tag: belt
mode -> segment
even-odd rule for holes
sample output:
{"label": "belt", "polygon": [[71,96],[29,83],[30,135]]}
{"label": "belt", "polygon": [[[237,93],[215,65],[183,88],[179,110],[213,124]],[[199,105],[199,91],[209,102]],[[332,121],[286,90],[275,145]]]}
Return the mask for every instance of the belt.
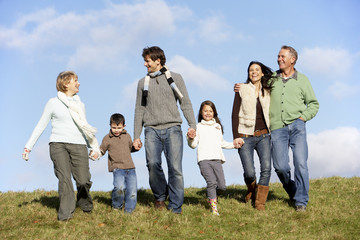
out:
{"label": "belt", "polygon": [[269,133],[267,129],[263,129],[261,130],[257,130],[253,133],[255,134],[253,135],[239,134],[239,137],[244,138],[246,138],[256,136],[261,136],[261,135]]}

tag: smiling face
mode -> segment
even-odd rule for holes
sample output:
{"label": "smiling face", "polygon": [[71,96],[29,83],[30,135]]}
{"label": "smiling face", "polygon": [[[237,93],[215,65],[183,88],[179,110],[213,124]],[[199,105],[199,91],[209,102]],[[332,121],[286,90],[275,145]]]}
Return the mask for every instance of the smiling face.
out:
{"label": "smiling face", "polygon": [[284,72],[285,71],[290,69],[293,68],[296,58],[292,55],[288,49],[281,49],[278,55],[278,59],[277,60],[279,67],[280,70]]}
{"label": "smiling face", "polygon": [[151,59],[149,55],[147,55],[144,59],[144,65],[147,69],[148,73],[153,73],[159,71],[161,68],[162,67],[160,63],[160,59],[158,59],[154,61]]}
{"label": "smiling face", "polygon": [[249,77],[249,78],[253,84],[257,84],[256,83],[261,81],[261,79],[264,75],[262,71],[261,66],[257,64],[252,64],[249,68],[249,73],[248,71]]}
{"label": "smiling face", "polygon": [[68,96],[72,96],[78,93],[79,91],[79,89],[80,83],[79,83],[77,78],[74,77],[73,76],[68,84],[65,84],[66,88],[66,90],[65,94]]}
{"label": "smiling face", "polygon": [[202,117],[205,121],[209,121],[213,119],[214,117],[214,112],[212,108],[208,105],[204,105],[201,110],[201,113]]}
{"label": "smiling face", "polygon": [[114,123],[111,123],[111,131],[114,136],[120,136],[121,133],[124,129],[125,125],[121,124],[123,123],[118,124]]}

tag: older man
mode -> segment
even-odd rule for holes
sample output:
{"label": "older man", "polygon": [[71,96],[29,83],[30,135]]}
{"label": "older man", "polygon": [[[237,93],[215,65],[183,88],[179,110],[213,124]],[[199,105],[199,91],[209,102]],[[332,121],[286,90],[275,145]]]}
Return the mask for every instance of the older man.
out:
{"label": "older man", "polygon": [[[309,177],[307,164],[308,154],[308,150],[306,136],[306,122],[312,119],[317,113],[319,108],[319,104],[316,98],[310,82],[306,76],[299,72],[294,67],[297,61],[298,55],[295,49],[289,46],[282,46],[279,52],[277,61],[279,66],[279,70],[273,74],[273,87],[271,93],[270,115],[272,146],[272,155],[275,170],[291,200],[295,200],[295,205],[296,211],[305,211],[309,198]],[[294,180],[291,180],[291,175],[289,161],[289,145],[293,153],[294,175]]]}
{"label": "older man", "polygon": [[[306,211],[306,207],[309,199],[309,178],[307,162],[308,156],[308,149],[306,137],[306,122],[312,119],[317,113],[319,108],[319,104],[316,98],[310,82],[306,76],[295,69],[295,65],[298,58],[298,55],[295,49],[289,46],[282,46],[279,52],[277,61],[279,66],[279,70],[273,73],[272,80],[270,111],[270,122],[272,149],[272,155],[275,171],[289,196],[291,200],[295,200],[295,211],[302,212]],[[291,179],[291,168],[289,162],[289,146],[293,153],[294,175],[294,180]],[[239,84],[235,84],[235,92],[239,88]]]}

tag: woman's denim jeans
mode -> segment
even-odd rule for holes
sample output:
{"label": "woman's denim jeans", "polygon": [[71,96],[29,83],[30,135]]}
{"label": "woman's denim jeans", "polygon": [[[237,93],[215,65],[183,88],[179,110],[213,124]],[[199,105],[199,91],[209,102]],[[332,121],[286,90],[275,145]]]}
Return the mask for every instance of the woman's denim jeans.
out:
{"label": "woman's denim jeans", "polygon": [[125,213],[131,213],[135,209],[137,201],[137,180],[136,173],[135,169],[119,169],[117,168],[113,170],[113,182],[114,188],[112,192],[112,204],[113,208],[122,209],[125,200]]}
{"label": "woman's denim jeans", "polygon": [[[173,211],[175,213],[180,213],[184,198],[184,185],[182,169],[183,141],[183,137],[180,125],[164,129],[156,129],[149,127],[145,127],[145,144],[146,158],[149,175],[149,183],[155,198],[158,201],[165,201],[168,194],[169,200],[168,209]],[[162,166],[162,153],[163,151],[167,161],[168,171],[168,182],[166,181]]]}
{"label": "woman's denim jeans", "polygon": [[[309,191],[309,178],[307,162],[308,156],[308,150],[306,138],[306,123],[299,118],[292,123],[282,128],[272,131],[272,156],[273,158],[275,171],[283,185],[284,188],[287,192],[290,198],[295,200],[295,205],[297,206],[301,205],[306,207],[309,197],[308,193]],[[293,153],[294,175],[294,182],[291,178],[291,170],[289,162],[289,147],[291,148]]]}
{"label": "woman's denim jeans", "polygon": [[243,146],[240,148],[238,150],[240,156],[244,171],[244,179],[246,184],[250,184],[256,180],[256,175],[254,163],[254,151],[255,149],[259,157],[260,165],[260,178],[258,184],[268,186],[269,184],[271,173],[271,145],[270,134],[264,134],[260,136],[254,136],[246,138],[243,138],[245,142]]}

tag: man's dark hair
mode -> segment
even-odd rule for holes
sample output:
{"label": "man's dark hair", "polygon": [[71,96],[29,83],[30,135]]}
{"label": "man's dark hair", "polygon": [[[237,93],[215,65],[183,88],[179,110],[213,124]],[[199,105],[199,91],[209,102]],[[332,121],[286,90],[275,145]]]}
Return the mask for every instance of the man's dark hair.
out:
{"label": "man's dark hair", "polygon": [[125,119],[123,115],[119,113],[114,113],[116,114],[111,115],[110,120],[110,126],[113,122],[114,123],[117,125],[118,125],[120,124],[125,125]]}
{"label": "man's dark hair", "polygon": [[164,66],[166,62],[166,58],[164,52],[160,47],[156,46],[151,46],[153,47],[148,47],[143,49],[142,57],[145,59],[145,57],[149,56],[152,61],[154,61],[158,59],[160,59],[160,62],[161,66]]}

